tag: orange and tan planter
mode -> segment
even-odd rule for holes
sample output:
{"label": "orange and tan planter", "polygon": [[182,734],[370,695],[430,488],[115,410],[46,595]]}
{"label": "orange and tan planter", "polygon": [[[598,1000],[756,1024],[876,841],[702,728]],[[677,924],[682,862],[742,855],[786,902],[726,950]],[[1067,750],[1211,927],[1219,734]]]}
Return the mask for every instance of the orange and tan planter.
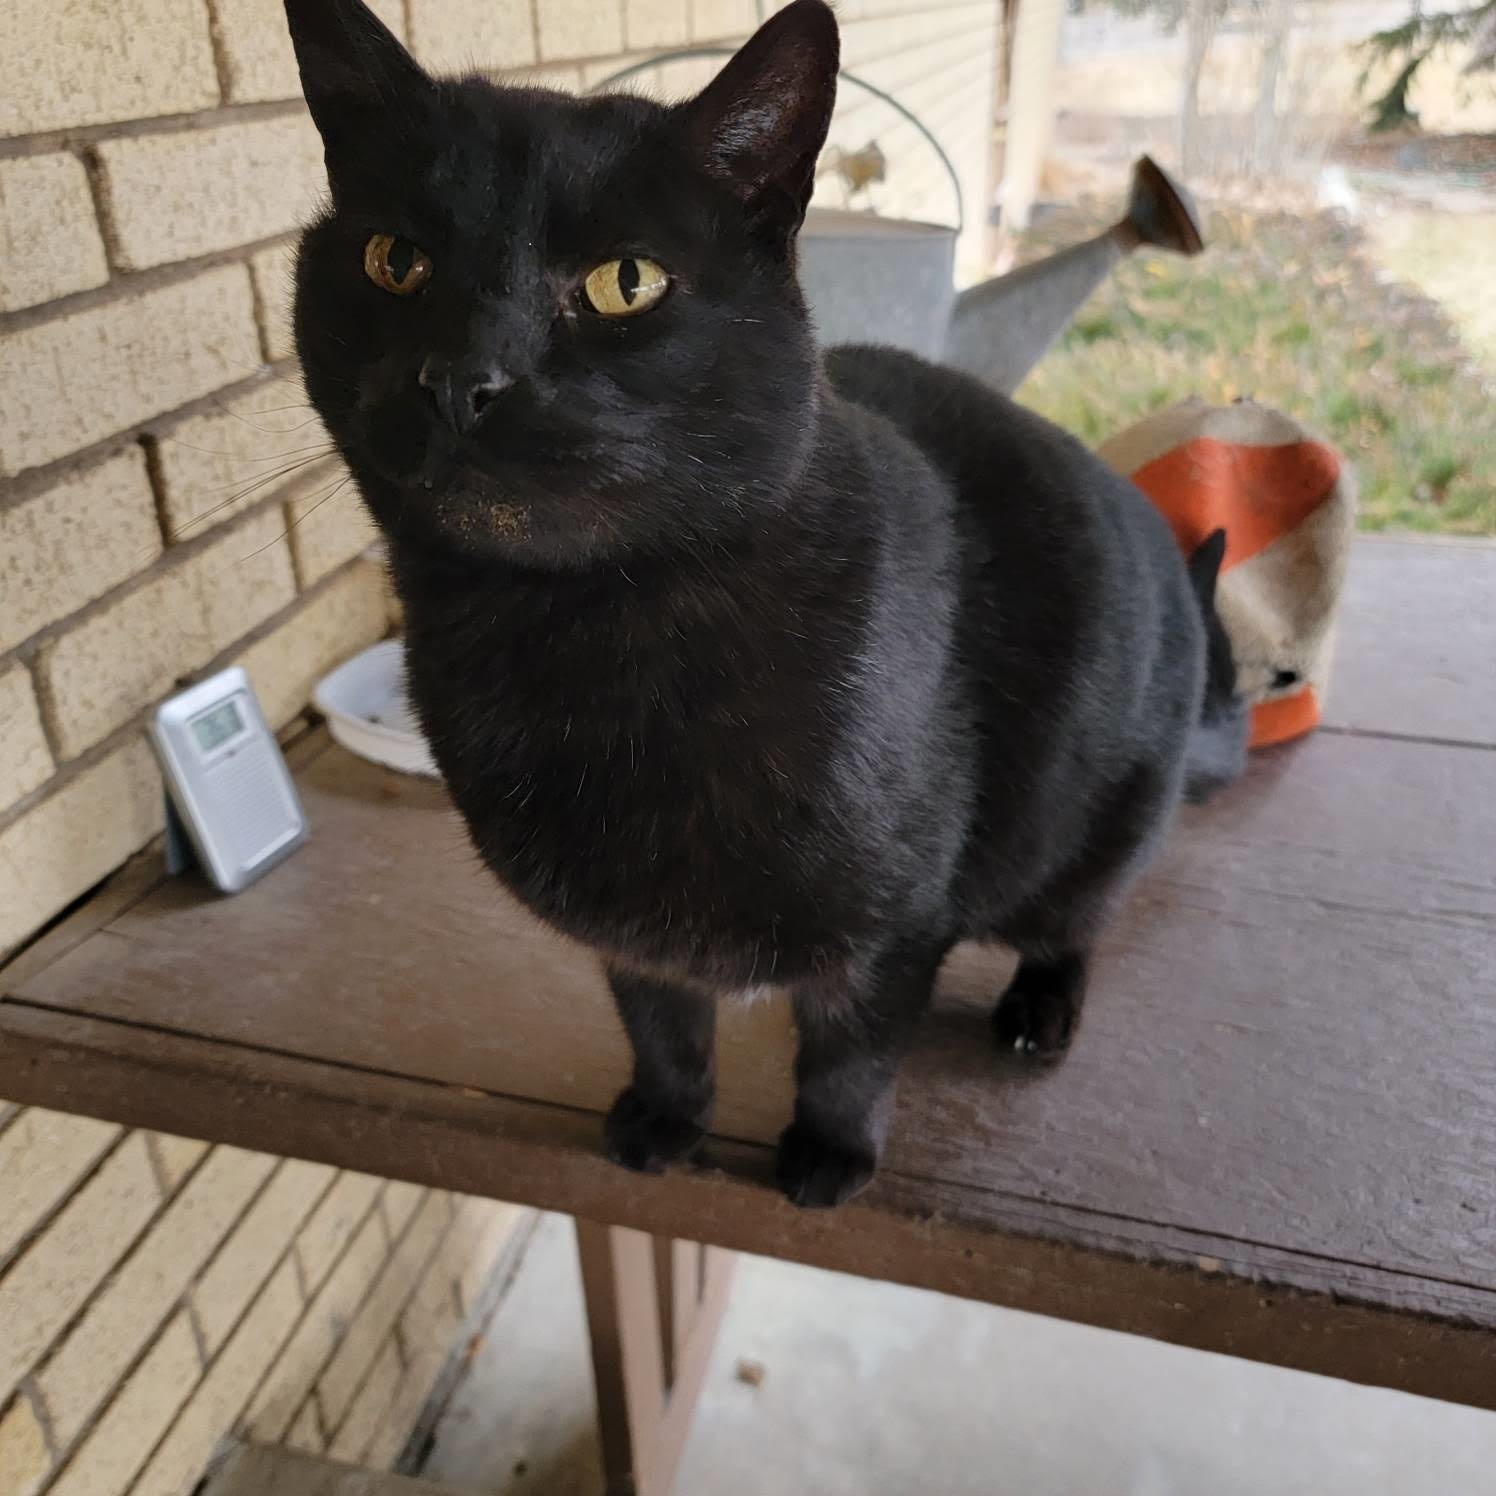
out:
{"label": "orange and tan planter", "polygon": [[1104,443],[1099,455],[1139,485],[1166,517],[1186,555],[1218,527],[1226,529],[1227,545],[1216,603],[1233,648],[1242,691],[1253,706],[1251,746],[1260,747],[1302,735],[1318,724],[1333,654],[1335,614],[1355,523],[1354,475],[1334,451],[1286,415],[1246,400],[1216,408],[1194,399],[1145,419]]}

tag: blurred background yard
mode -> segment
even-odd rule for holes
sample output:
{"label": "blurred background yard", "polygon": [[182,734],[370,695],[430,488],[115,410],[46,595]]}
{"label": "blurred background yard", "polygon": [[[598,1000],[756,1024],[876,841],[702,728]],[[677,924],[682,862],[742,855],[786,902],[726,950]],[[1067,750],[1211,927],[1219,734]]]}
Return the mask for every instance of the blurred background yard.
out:
{"label": "blurred background yard", "polygon": [[[1330,438],[1352,458],[1360,477],[1365,528],[1472,534],[1496,533],[1496,79],[1489,66],[1496,7],[1472,14],[1460,37],[1431,47],[1441,16],[1355,0],[1116,0],[1115,6],[1089,1],[1062,19],[1049,139],[1028,225],[1002,239],[999,257],[1023,263],[1098,230],[1114,217],[1128,162],[1143,149],[1180,172],[1196,192],[1207,223],[1208,250],[1195,260],[1145,253],[1127,261],[1084,307],[1062,342],[1023,385],[1019,397],[1094,443],[1147,412],[1194,394],[1218,403],[1246,395],[1282,407]],[[1367,47],[1367,38],[1401,28],[1408,46]],[[1398,77],[1412,57],[1425,57],[1403,90]],[[1379,112],[1392,128],[1373,128]]]}

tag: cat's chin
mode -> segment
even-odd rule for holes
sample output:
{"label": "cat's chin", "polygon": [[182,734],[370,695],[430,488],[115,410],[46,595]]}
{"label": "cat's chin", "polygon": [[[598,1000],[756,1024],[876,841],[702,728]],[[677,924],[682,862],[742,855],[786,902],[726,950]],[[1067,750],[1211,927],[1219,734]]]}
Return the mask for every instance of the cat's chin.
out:
{"label": "cat's chin", "polygon": [[469,558],[556,571],[583,569],[628,548],[623,528],[603,501],[589,496],[581,473],[562,495],[551,482],[541,483],[524,474],[505,480],[477,470],[465,469],[434,476],[404,475],[365,485],[378,521],[394,545],[411,544],[426,550],[435,548]]}

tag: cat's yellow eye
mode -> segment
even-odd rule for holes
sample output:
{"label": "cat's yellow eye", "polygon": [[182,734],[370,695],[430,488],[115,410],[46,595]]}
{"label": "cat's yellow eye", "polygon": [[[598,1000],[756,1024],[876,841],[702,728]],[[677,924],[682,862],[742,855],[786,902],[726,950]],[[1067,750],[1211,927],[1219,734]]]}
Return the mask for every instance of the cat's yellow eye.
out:
{"label": "cat's yellow eye", "polygon": [[409,240],[386,234],[375,234],[366,244],[364,256],[364,268],[369,279],[383,290],[398,296],[410,296],[424,287],[431,278],[433,266],[428,256]]}
{"label": "cat's yellow eye", "polygon": [[589,274],[584,283],[584,296],[591,309],[602,316],[620,318],[633,316],[652,308],[660,302],[669,286],[669,276],[660,264],[644,258],[626,258],[601,264]]}

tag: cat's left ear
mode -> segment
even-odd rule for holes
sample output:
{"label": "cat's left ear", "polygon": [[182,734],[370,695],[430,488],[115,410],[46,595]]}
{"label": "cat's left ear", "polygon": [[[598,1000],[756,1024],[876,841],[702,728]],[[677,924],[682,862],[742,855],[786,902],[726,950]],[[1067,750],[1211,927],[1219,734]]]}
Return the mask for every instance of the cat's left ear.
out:
{"label": "cat's left ear", "polygon": [[697,161],[738,196],[767,240],[785,251],[802,223],[814,186],[816,161],[827,135],[835,102],[839,54],[839,34],[835,16],[824,0],[795,0],[761,27],[698,97],[680,106]]}
{"label": "cat's left ear", "polygon": [[285,0],[285,9],[307,104],[327,149],[330,167],[339,150],[358,147],[385,116],[396,115],[432,90],[433,83],[400,42],[361,0]]}

